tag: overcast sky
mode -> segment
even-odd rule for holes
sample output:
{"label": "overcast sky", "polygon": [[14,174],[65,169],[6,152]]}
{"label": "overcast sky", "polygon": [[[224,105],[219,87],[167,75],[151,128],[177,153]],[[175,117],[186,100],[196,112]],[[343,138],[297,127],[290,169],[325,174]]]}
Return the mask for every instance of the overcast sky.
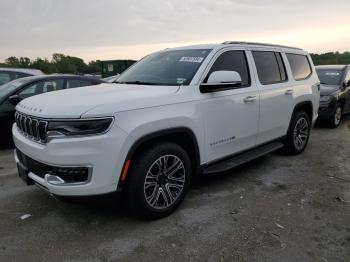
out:
{"label": "overcast sky", "polygon": [[197,43],[217,43],[227,40],[254,41],[283,44],[301,47],[311,52],[340,51],[350,51],[350,0],[186,0],[129,0],[125,1],[115,0],[0,0],[0,62],[10,56],[44,57],[51,58],[51,54],[57,52],[81,57],[86,61],[98,59],[138,59],[150,52],[164,48]]}

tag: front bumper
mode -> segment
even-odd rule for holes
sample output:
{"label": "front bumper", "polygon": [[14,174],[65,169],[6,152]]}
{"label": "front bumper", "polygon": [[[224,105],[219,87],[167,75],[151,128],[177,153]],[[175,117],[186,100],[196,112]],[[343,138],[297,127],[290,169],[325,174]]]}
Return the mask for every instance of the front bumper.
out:
{"label": "front bumper", "polygon": [[[68,196],[79,196],[96,195],[108,193],[116,191],[124,159],[121,155],[122,147],[127,135],[124,131],[116,127],[112,128],[108,133],[101,135],[82,137],[75,137],[54,139],[46,144],[40,144],[29,139],[19,132],[14,123],[12,130],[15,146],[23,155],[44,166],[67,168],[88,168],[88,176],[85,180],[79,181],[61,181],[50,174],[39,174],[38,169],[32,168],[28,170],[28,175],[31,180],[42,188],[55,195]],[[21,158],[15,151],[15,162],[20,162]]]}

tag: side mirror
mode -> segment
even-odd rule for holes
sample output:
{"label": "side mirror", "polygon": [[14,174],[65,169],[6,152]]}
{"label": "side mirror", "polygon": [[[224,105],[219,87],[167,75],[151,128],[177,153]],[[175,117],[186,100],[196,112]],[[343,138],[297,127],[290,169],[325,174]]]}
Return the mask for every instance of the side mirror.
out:
{"label": "side mirror", "polygon": [[13,106],[15,106],[23,99],[19,96],[17,95],[13,95],[9,97],[8,100]]}
{"label": "side mirror", "polygon": [[348,88],[346,87],[350,87],[350,80],[346,81],[344,81],[341,87],[341,90],[344,91]]}
{"label": "side mirror", "polygon": [[235,87],[238,87],[242,85],[242,82],[241,77],[239,73],[235,71],[215,71],[210,74],[210,75],[206,83],[202,83],[200,87],[200,91],[203,93],[208,93],[217,91],[221,91],[231,89]]}

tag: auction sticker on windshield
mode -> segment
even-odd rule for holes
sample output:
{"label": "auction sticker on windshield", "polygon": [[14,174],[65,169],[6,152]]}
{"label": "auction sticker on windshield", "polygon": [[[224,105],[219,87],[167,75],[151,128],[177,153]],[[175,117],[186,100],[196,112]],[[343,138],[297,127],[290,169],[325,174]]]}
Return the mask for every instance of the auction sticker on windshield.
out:
{"label": "auction sticker on windshield", "polygon": [[187,62],[196,63],[200,63],[205,59],[202,57],[181,57],[179,61],[182,62]]}

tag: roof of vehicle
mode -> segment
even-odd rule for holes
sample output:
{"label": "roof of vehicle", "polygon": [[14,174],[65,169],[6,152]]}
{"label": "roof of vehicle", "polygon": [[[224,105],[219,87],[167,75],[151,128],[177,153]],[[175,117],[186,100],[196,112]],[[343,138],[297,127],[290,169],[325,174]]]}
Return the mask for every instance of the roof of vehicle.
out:
{"label": "roof of vehicle", "polygon": [[300,48],[281,45],[264,43],[249,42],[241,41],[225,41],[225,42],[218,44],[204,44],[187,46],[176,48],[170,48],[173,49],[180,49],[178,50],[185,49],[218,49],[229,46],[238,46],[245,47],[250,46],[248,47],[265,48],[276,48],[286,50],[293,52],[297,51],[298,52],[305,52],[304,50]]}
{"label": "roof of vehicle", "polygon": [[14,72],[30,74],[31,75],[44,75],[44,73],[40,70],[36,69],[20,68],[14,68],[8,67],[10,68],[4,67],[0,67],[0,71]]}
{"label": "roof of vehicle", "polygon": [[315,67],[317,68],[315,69],[329,69],[342,70],[349,66],[350,65],[320,65]]}

